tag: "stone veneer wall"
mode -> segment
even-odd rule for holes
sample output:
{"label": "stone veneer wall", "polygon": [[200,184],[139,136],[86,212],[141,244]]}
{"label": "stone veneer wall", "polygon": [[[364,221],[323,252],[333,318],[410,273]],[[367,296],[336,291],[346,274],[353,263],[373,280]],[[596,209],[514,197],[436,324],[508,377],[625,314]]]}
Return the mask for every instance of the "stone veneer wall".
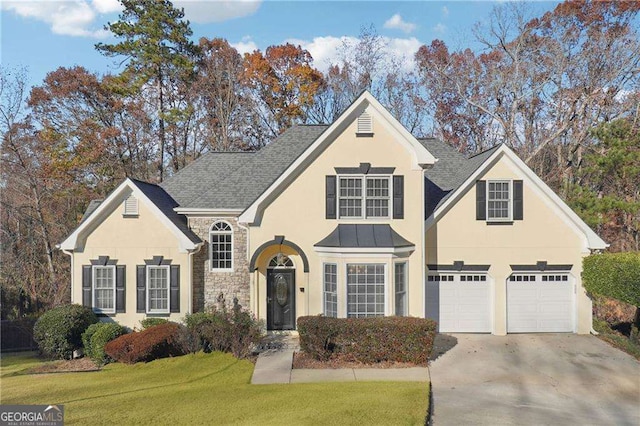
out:
{"label": "stone veneer wall", "polygon": [[[240,305],[248,309],[250,301],[249,272],[249,262],[247,258],[247,230],[238,226],[237,218],[208,217],[204,218],[189,218],[190,227],[205,243],[199,252],[194,255],[193,276],[193,312],[201,312],[206,308],[217,305],[218,295],[222,293],[228,306],[232,306],[233,298],[237,297]],[[214,272],[210,270],[209,261],[209,231],[212,224],[219,220],[224,220],[233,227],[233,272]]]}

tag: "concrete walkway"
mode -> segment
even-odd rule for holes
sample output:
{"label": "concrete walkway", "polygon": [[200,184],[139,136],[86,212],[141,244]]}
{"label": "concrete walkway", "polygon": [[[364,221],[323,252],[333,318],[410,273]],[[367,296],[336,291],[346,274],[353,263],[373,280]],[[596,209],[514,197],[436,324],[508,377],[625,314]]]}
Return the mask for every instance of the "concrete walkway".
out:
{"label": "concrete walkway", "polygon": [[294,352],[299,350],[298,337],[293,335],[289,336],[284,335],[275,337],[271,343],[267,343],[267,348],[259,354],[254,370],[251,383],[256,384],[310,383],[321,382],[387,381],[417,381],[424,382],[429,381],[429,369],[424,367],[379,369],[375,368],[352,369],[354,368],[336,369],[292,369],[293,357]]}

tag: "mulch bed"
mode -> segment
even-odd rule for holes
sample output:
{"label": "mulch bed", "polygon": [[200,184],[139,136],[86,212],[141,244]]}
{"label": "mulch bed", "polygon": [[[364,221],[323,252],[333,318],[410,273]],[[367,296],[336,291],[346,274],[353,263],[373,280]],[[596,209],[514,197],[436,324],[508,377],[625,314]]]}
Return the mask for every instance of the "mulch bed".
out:
{"label": "mulch bed", "polygon": [[32,368],[25,372],[28,374],[36,374],[54,373],[75,372],[98,371],[102,369],[94,363],[91,359],[87,358],[78,358],[80,359],[54,361],[43,364]]}
{"label": "mulch bed", "polygon": [[368,364],[357,362],[349,362],[337,359],[331,359],[327,361],[320,361],[316,360],[304,352],[295,352],[293,359],[293,369],[330,369],[353,368],[379,368],[383,369],[394,368],[408,368],[420,366],[412,363],[386,362],[382,362],[373,364]]}

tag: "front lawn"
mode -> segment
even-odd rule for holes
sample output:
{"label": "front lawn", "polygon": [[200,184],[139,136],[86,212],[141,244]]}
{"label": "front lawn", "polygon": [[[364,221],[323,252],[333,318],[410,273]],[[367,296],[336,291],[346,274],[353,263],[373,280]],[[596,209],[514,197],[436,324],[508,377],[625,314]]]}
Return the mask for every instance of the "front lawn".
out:
{"label": "front lawn", "polygon": [[428,384],[411,382],[367,382],[270,385],[250,385],[253,363],[236,359],[230,355],[218,353],[208,354],[200,353],[133,365],[111,364],[97,372],[26,375],[21,372],[38,364],[32,355],[3,355],[0,370],[1,389],[0,404],[63,404],[65,408],[65,423],[70,424],[262,424],[424,424],[428,402]]}

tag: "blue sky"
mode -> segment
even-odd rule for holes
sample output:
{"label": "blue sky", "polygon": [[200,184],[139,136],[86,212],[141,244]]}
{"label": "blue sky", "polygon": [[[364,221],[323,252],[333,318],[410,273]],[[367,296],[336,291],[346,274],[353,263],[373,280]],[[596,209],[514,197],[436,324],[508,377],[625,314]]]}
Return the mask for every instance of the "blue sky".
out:
{"label": "blue sky", "polygon": [[[471,30],[476,22],[488,19],[491,10],[495,5],[505,2],[475,1],[412,1],[400,2],[378,1],[217,1],[209,0],[189,1],[175,0],[174,4],[185,9],[186,18],[191,21],[195,42],[201,37],[224,37],[242,53],[256,48],[263,50],[270,45],[291,41],[308,49],[314,57],[316,66],[322,69],[335,57],[336,49],[344,40],[355,41],[362,27],[372,24],[389,45],[389,54],[411,58],[419,46],[440,38],[453,48],[474,47]],[[47,73],[63,66],[81,65],[96,73],[119,72],[112,59],[103,57],[93,49],[96,42],[111,42],[116,40],[102,29],[107,22],[117,20],[120,7],[117,0],[59,0],[21,1],[2,0],[1,61],[3,67],[13,68],[28,67],[29,85],[38,85]],[[532,2],[531,9],[536,16],[552,9],[558,2]]]}

